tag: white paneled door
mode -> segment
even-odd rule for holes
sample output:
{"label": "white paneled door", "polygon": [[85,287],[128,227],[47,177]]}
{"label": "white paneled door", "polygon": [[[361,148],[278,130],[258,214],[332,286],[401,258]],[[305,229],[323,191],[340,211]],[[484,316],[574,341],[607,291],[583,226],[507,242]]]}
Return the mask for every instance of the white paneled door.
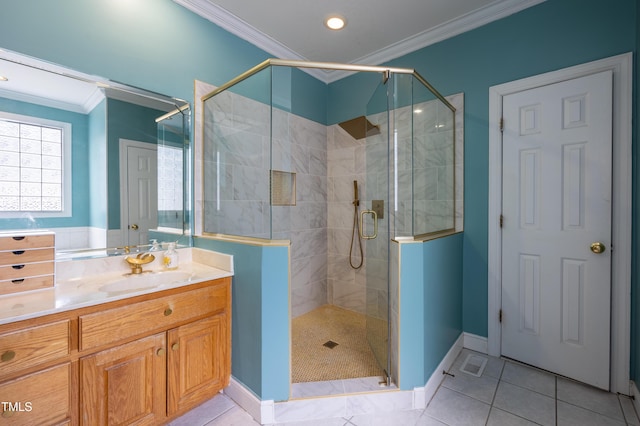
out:
{"label": "white paneled door", "polygon": [[127,245],[149,244],[148,230],[157,226],[157,149],[153,148],[143,148],[136,146],[127,146],[127,200],[128,204]]}
{"label": "white paneled door", "polygon": [[612,72],[607,71],[508,95],[503,97],[503,124],[502,333],[502,355],[605,389],[609,389],[610,353],[612,130]]}

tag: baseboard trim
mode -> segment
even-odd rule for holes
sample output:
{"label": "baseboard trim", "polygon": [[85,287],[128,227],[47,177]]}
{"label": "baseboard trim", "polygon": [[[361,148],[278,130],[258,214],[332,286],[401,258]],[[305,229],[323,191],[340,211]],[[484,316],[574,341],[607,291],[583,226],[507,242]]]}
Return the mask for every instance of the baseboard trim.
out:
{"label": "baseboard trim", "polygon": [[485,354],[488,354],[488,338],[469,333],[464,332],[464,347],[471,350]]}
{"label": "baseboard trim", "polygon": [[245,387],[242,383],[231,377],[229,386],[223,390],[223,393],[233,400],[256,420],[262,424],[268,424],[275,423],[275,406],[273,400],[268,400],[262,401],[252,392]]}
{"label": "baseboard trim", "polygon": [[443,371],[449,370],[462,350],[464,345],[464,333],[461,333],[440,363],[432,374],[423,388],[418,388],[414,389],[414,408],[419,409],[425,408],[434,396],[445,376],[444,376]]}

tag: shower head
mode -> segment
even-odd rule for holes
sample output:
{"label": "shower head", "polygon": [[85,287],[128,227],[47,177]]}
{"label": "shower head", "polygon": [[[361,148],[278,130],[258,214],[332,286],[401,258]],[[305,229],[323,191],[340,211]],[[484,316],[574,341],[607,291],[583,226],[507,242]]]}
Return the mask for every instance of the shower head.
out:
{"label": "shower head", "polygon": [[380,130],[378,125],[372,124],[365,116],[362,116],[346,121],[339,123],[340,126],[351,135],[354,139],[358,140],[363,138],[369,136],[380,134]]}

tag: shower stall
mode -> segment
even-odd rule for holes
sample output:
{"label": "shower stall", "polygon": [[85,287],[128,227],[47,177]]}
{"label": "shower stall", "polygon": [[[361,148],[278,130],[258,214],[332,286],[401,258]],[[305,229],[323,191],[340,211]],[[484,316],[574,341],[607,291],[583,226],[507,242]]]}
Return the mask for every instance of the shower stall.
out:
{"label": "shower stall", "polygon": [[[295,321],[319,309],[331,307],[324,316],[357,315],[362,319],[363,339],[373,357],[384,383],[394,383],[398,367],[398,257],[391,244],[398,241],[416,241],[455,230],[455,108],[413,69],[269,59],[203,96],[202,127],[203,131],[202,172],[202,235],[263,244],[289,244],[289,277],[290,321]],[[365,75],[363,82],[338,122],[327,124],[326,100],[300,82],[299,73],[304,69],[338,70]],[[315,343],[297,340],[314,333],[293,334],[291,344],[293,351],[292,382],[309,381],[297,378],[295,346],[311,348]],[[331,343],[343,344],[330,338],[311,351],[333,351]],[[301,359],[304,365],[318,365],[315,361]],[[331,380],[336,377],[309,380]]]}

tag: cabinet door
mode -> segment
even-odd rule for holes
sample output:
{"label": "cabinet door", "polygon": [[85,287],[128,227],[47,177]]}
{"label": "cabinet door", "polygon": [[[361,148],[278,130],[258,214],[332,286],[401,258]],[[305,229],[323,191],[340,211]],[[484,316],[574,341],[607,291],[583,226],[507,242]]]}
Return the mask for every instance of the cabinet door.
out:
{"label": "cabinet door", "polygon": [[165,334],[161,333],[91,355],[80,360],[81,390],[81,424],[94,426],[101,425],[149,425],[162,423],[166,416],[166,375]]}
{"label": "cabinet door", "polygon": [[228,385],[230,372],[230,333],[227,313],[226,312],[168,331],[168,415],[187,410],[213,396],[220,390]]}
{"label": "cabinet door", "polygon": [[13,426],[26,425],[57,425],[65,421],[69,422],[72,416],[72,401],[71,384],[72,370],[69,362],[0,384],[0,425],[9,425]]}

